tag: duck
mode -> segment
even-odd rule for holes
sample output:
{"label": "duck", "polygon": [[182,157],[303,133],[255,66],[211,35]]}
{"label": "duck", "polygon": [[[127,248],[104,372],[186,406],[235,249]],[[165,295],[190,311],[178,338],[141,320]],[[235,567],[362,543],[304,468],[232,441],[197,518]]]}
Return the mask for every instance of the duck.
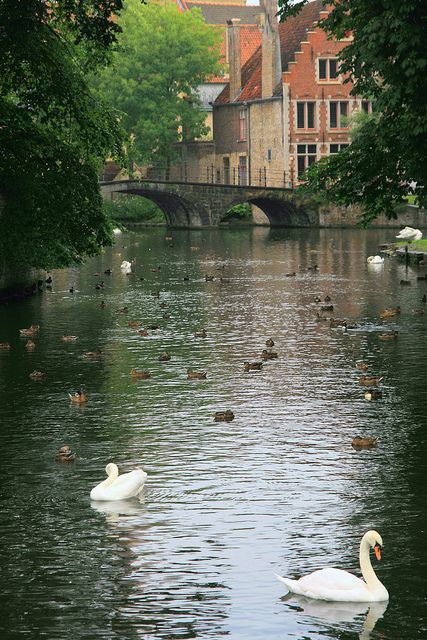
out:
{"label": "duck", "polygon": [[142,322],[129,320],[128,323],[128,327],[131,327],[136,328],[142,326]]}
{"label": "duck", "polygon": [[52,276],[50,275],[46,278],[45,282],[47,285],[51,285],[53,281]]}
{"label": "duck", "polygon": [[359,379],[359,384],[360,384],[364,386],[375,386],[380,382],[383,380],[383,376],[360,376]]}
{"label": "duck", "polygon": [[102,353],[99,349],[98,351],[89,351],[84,353],[83,356],[84,358],[94,360],[98,360],[102,357]]}
{"label": "duck", "polygon": [[112,275],[113,271],[111,268],[106,268],[108,269],[104,270],[104,274],[107,275]]}
{"label": "duck", "polygon": [[235,414],[230,410],[226,410],[224,411],[219,411],[215,412],[214,421],[218,422],[219,421],[223,421],[230,422],[234,420]]}
{"label": "duck", "polygon": [[318,296],[317,295],[314,299],[315,304],[316,303],[320,303],[322,301],[320,297]]}
{"label": "duck", "polygon": [[207,377],[207,372],[195,371],[196,370],[187,369],[187,378],[188,380],[195,379],[206,379]]}
{"label": "duck", "polygon": [[407,226],[400,230],[399,234],[394,237],[400,240],[404,240],[410,243],[410,242],[417,241],[421,239],[423,235],[419,229],[415,229]]}
{"label": "duck", "polygon": [[268,348],[269,348],[273,347],[275,343],[274,343],[273,339],[269,338],[270,339],[267,339],[265,343]]}
{"label": "duck", "polygon": [[168,361],[172,358],[171,357],[170,354],[166,351],[159,356],[159,361],[163,362]]}
{"label": "duck", "polygon": [[73,294],[73,293],[77,291],[74,286],[71,286],[69,290],[69,292]]}
{"label": "duck", "polygon": [[260,357],[264,360],[274,359],[278,358],[278,353],[276,352],[274,352],[270,349],[266,349],[262,350]]}
{"label": "duck", "polygon": [[327,568],[316,571],[297,580],[293,580],[277,575],[278,579],[285,584],[290,592],[310,598],[321,600],[340,602],[385,602],[390,598],[387,590],[377,577],[372,567],[369,551],[373,548],[377,559],[381,560],[381,549],[384,543],[378,531],[370,530],[363,535],[360,545],[359,559],[363,580],[344,570],[333,568]]}
{"label": "duck", "polygon": [[427,298],[426,294],[424,294],[421,299],[421,302],[425,304],[427,300]]}
{"label": "duck", "polygon": [[292,277],[296,276],[296,272],[292,272],[288,273],[285,273],[285,277]]}
{"label": "duck", "polygon": [[346,328],[347,326],[347,321],[333,318],[330,318],[329,321],[330,327],[333,328],[342,327]]}
{"label": "duck", "polygon": [[379,312],[379,317],[382,319],[392,317],[400,313],[401,310],[399,305],[397,307],[386,309]]}
{"label": "duck", "polygon": [[40,371],[35,370],[29,374],[29,376],[32,380],[36,380],[38,381],[44,379],[46,376],[46,374]]}
{"label": "duck", "polygon": [[331,302],[331,297],[328,295],[326,295],[324,299],[324,302],[327,303]]}
{"label": "duck", "polygon": [[19,329],[20,335],[24,337],[32,337],[36,335],[39,331],[40,327],[39,325],[31,325],[29,328]]}
{"label": "duck", "polygon": [[149,335],[149,333],[147,329],[146,328],[138,330],[138,333],[139,335],[144,337]]}
{"label": "duck", "polygon": [[6,351],[10,350],[11,346],[10,343],[6,342],[4,343],[0,343],[0,350]]}
{"label": "duck", "polygon": [[128,473],[120,475],[117,465],[113,463],[108,463],[105,469],[107,475],[107,479],[98,484],[91,490],[90,495],[91,500],[99,501],[125,500],[133,497],[137,497],[141,492],[144,486],[147,477],[147,473],[141,469],[136,469]]}
{"label": "duck", "polygon": [[96,290],[98,290],[102,289],[105,285],[104,281],[100,281],[102,282],[96,284],[95,287]]}
{"label": "duck", "polygon": [[329,305],[322,305],[320,308],[321,311],[324,312],[333,312],[334,310],[334,306],[331,304],[327,304]]}
{"label": "duck", "polygon": [[105,301],[101,301],[100,305],[99,305],[101,309],[105,309],[107,305],[106,305]]}
{"label": "duck", "polygon": [[83,404],[87,402],[88,400],[88,396],[80,389],[75,392],[67,394],[69,395],[69,397],[70,401],[76,404]]}
{"label": "duck", "polygon": [[316,312],[316,319],[315,317],[316,322],[329,321],[333,318],[323,316],[318,312]]}
{"label": "duck", "polygon": [[244,365],[244,369],[246,372],[253,371],[258,371],[262,369],[263,367],[263,363],[261,362],[245,362]]}
{"label": "duck", "polygon": [[373,437],[365,437],[357,436],[353,438],[352,443],[351,443],[354,448],[365,448],[372,447],[376,446],[377,442],[377,438]]}
{"label": "duck", "polygon": [[369,368],[369,365],[366,363],[362,361],[357,361],[355,364],[355,366],[358,370],[365,371]]}
{"label": "duck", "polygon": [[399,332],[395,330],[396,331],[391,331],[379,334],[378,333],[378,338],[382,340],[392,340],[397,338],[399,333]]}
{"label": "duck", "polygon": [[116,309],[116,313],[125,314],[127,314],[129,312],[129,308],[126,306]]}
{"label": "duck", "polygon": [[205,277],[205,281],[208,282],[213,282],[214,280],[214,276],[206,274]]}
{"label": "duck", "polygon": [[74,462],[77,456],[72,452],[69,446],[70,445],[63,445],[58,451],[55,458],[57,462],[65,463]]}
{"label": "duck", "polygon": [[132,368],[130,372],[130,376],[133,378],[138,379],[147,379],[151,377],[151,373],[147,371],[137,368]]}
{"label": "duck", "polygon": [[64,342],[76,342],[78,339],[78,337],[73,335],[63,335],[60,339]]}
{"label": "duck", "polygon": [[379,399],[381,399],[383,394],[381,390],[377,390],[373,390],[365,391],[364,396],[365,400],[369,401]]}
{"label": "duck", "polygon": [[403,286],[411,286],[411,281],[403,279],[400,280],[400,285]]}
{"label": "duck", "polygon": [[205,338],[207,337],[207,333],[205,329],[200,330],[202,331],[198,331],[194,333],[194,337],[198,337]]}
{"label": "duck", "polygon": [[414,315],[424,315],[424,310],[419,308],[413,308],[412,311]]}
{"label": "duck", "polygon": [[370,264],[380,265],[384,263],[384,258],[378,255],[374,255],[376,256],[369,256],[367,259],[367,263]]}

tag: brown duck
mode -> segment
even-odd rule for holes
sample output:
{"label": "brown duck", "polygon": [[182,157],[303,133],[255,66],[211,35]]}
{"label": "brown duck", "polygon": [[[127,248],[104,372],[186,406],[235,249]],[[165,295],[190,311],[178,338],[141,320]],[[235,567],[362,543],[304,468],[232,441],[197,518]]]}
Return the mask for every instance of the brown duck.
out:
{"label": "brown duck", "polygon": [[56,455],[56,461],[63,463],[67,463],[74,462],[77,456],[73,453],[68,445],[64,445],[64,446],[60,448]]}
{"label": "brown duck", "polygon": [[267,360],[274,359],[278,358],[278,353],[276,352],[274,352],[270,349],[264,349],[261,353],[260,357],[264,360]]}
{"label": "brown duck", "polygon": [[147,371],[137,368],[132,368],[130,372],[130,376],[135,379],[147,379],[151,377],[151,373]]}
{"label": "brown duck", "polygon": [[207,372],[195,371],[196,370],[187,369],[187,378],[188,380],[197,379],[206,379],[207,375]]}
{"label": "brown duck", "polygon": [[366,437],[356,436],[352,441],[352,446],[357,449],[358,448],[367,448],[376,446],[377,442],[377,438],[371,437]]}
{"label": "brown duck", "polygon": [[68,393],[70,401],[75,404],[83,404],[87,402],[88,401],[88,397],[82,390],[78,390],[78,391],[72,393]]}
{"label": "brown duck", "polygon": [[257,371],[261,370],[263,366],[263,362],[245,362],[244,365],[244,369],[246,372],[253,371]]}
{"label": "brown duck", "polygon": [[235,414],[230,410],[226,410],[224,411],[220,411],[216,412],[214,417],[214,421],[223,421],[230,422],[234,420]]}
{"label": "brown duck", "polygon": [[360,376],[359,379],[359,384],[360,384],[364,386],[375,386],[380,382],[383,380],[383,376]]}

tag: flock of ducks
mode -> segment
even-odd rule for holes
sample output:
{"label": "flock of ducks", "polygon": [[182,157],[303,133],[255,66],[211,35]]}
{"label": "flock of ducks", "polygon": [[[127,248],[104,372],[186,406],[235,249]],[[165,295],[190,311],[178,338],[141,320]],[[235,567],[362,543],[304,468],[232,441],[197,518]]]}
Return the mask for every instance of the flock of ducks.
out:
{"label": "flock of ducks", "polygon": [[[320,570],[296,580],[277,576],[291,592],[315,599],[335,601],[370,602],[388,600],[388,592],[375,575],[370,561],[369,550],[373,548],[378,559],[381,555],[382,538],[376,531],[369,531],[363,536],[360,547],[360,565],[364,581],[345,571],[331,568]],[[145,471],[138,469],[120,475],[117,465],[110,463],[105,468],[107,477],[94,487],[90,493],[90,499],[98,501],[122,500],[138,496],[143,489],[147,476]],[[360,372],[358,383],[367,389],[364,394],[366,400],[381,399],[382,391],[377,388],[384,376],[366,374],[369,364],[358,360],[355,365]],[[334,308],[330,296],[325,296],[323,300],[319,297],[315,297],[315,302],[322,303],[316,318],[319,321],[329,321],[330,327],[342,327],[346,330],[351,327],[348,322],[321,315],[326,312],[333,312]],[[244,372],[260,371],[263,366],[263,361],[277,359],[278,353],[272,350],[275,341],[270,338],[265,341],[266,348],[261,350],[260,361],[243,362]],[[33,325],[19,330],[21,337],[27,338],[26,349],[30,351],[36,347],[33,338],[39,334],[40,325]],[[56,454],[56,460],[61,463],[72,463],[78,458],[69,445],[63,445]],[[352,441],[352,446],[356,449],[375,446],[378,440],[374,437],[357,435]],[[408,242],[422,238],[422,232],[406,227],[397,237]],[[71,403],[81,405],[88,401],[88,395],[81,389],[68,394]],[[232,410],[228,409],[214,413],[215,422],[230,422],[236,418]],[[379,311],[379,319],[384,320],[394,317],[401,312],[400,306]],[[147,379],[151,377],[150,372],[137,368],[132,368],[130,372],[131,379]],[[197,371],[187,368],[187,380],[201,380],[207,377],[207,371]],[[137,328],[139,335],[146,336],[149,331],[138,321],[128,320],[128,327]],[[135,261],[122,261],[121,271],[129,275],[134,273]],[[379,334],[380,340],[396,340],[399,332],[394,330]],[[89,359],[100,359],[102,355],[101,351],[85,352],[82,356]],[[381,256],[369,256],[367,260],[368,264],[382,264],[384,260]],[[45,378],[45,373],[34,370],[29,376],[34,380],[41,380]],[[76,342],[79,337],[72,335],[62,335],[61,340],[66,343]],[[194,333],[195,338],[207,338],[207,332],[205,328]],[[164,363],[172,358],[165,350],[158,358]],[[127,306],[117,309],[117,313],[127,314],[129,310]],[[0,343],[0,350],[9,350],[11,346],[7,343]],[[205,281],[212,282],[214,277],[206,274]],[[49,275],[47,282],[51,287],[52,280]],[[96,288],[102,289],[104,285],[102,281]],[[294,276],[295,272],[284,275],[288,277]],[[101,301],[101,308],[105,308],[105,302]],[[103,272],[111,275],[112,269]],[[316,271],[317,265],[310,269]],[[425,294],[422,301],[426,302]]]}

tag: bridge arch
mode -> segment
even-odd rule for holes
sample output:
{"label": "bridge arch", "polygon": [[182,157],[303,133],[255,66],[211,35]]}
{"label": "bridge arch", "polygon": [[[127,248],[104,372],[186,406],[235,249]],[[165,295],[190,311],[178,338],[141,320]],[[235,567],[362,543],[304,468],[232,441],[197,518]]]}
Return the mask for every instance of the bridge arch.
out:
{"label": "bridge arch", "polygon": [[239,204],[249,203],[258,207],[265,215],[271,226],[300,227],[310,226],[311,222],[311,217],[305,208],[290,199],[285,199],[282,197],[266,197],[252,196],[246,193],[247,198],[242,192],[242,197],[233,199],[225,211],[222,211],[219,215],[219,222],[223,219],[228,211],[233,207]]}
{"label": "bridge arch", "polygon": [[118,184],[118,188],[111,193],[118,193],[141,196],[150,200],[156,204],[163,212],[168,226],[177,227],[197,227],[208,226],[210,223],[209,216],[205,213],[204,208],[179,194],[169,191],[161,191],[143,187],[137,188],[128,188],[125,184],[122,189]]}

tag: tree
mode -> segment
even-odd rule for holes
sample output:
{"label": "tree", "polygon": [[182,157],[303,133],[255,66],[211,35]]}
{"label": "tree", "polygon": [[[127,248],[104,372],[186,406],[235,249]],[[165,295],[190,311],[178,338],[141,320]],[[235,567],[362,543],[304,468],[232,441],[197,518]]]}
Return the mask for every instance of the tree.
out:
{"label": "tree", "polygon": [[[427,4],[422,0],[390,0],[386,2],[374,2],[370,0],[333,0],[324,4],[330,7],[330,14],[318,24],[332,37],[341,39],[352,33],[352,40],[340,53],[340,69],[355,84],[352,93],[372,100],[374,113],[368,118],[357,118],[353,132],[352,144],[337,155],[327,158],[311,168],[306,177],[306,186],[311,191],[325,190],[331,199],[340,204],[361,203],[364,209],[363,221],[367,223],[382,213],[391,218],[396,217],[396,206],[412,189],[421,204],[425,204],[427,199],[427,85],[425,81],[427,73],[427,52],[425,46],[427,18]],[[281,20],[299,11],[307,0],[292,5],[290,0],[279,0],[279,12]]]}
{"label": "tree", "polygon": [[120,112],[123,125],[133,143],[132,153],[133,159],[142,164],[153,164],[164,168],[168,167],[175,154],[173,145],[185,137],[197,137],[206,132],[203,113],[197,108],[200,103],[195,90],[206,78],[219,73],[219,48],[221,37],[219,31],[205,23],[199,11],[180,12],[175,4],[168,2],[160,4],[155,2],[142,6],[138,0],[128,0],[119,22],[122,29],[119,49],[114,53],[112,65],[105,71],[97,84],[100,94]]}
{"label": "tree", "polygon": [[98,169],[109,153],[120,153],[121,133],[116,120],[107,107],[94,98],[86,80],[87,69],[104,64],[120,30],[112,16],[121,9],[122,0],[59,0],[49,3],[42,0],[0,0],[0,194],[4,202],[0,215],[0,266],[47,268],[69,265],[99,251],[99,246],[110,243],[110,224],[103,213],[98,180]]}

